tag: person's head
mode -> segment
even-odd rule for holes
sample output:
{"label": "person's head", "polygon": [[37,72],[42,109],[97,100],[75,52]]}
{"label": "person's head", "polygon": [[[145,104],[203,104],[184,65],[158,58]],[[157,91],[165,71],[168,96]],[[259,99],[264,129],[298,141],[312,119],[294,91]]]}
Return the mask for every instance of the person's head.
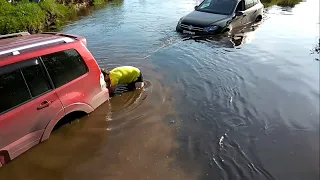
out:
{"label": "person's head", "polygon": [[109,84],[110,82],[109,71],[104,69],[101,69],[101,71],[104,77],[105,82]]}

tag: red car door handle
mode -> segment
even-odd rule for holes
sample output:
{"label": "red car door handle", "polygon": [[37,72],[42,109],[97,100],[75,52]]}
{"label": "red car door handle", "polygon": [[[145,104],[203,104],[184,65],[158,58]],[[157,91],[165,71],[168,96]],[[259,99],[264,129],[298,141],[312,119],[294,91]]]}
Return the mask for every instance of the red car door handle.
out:
{"label": "red car door handle", "polygon": [[37,108],[37,110],[40,110],[47,107],[51,104],[51,102],[46,100],[47,101],[43,101]]}

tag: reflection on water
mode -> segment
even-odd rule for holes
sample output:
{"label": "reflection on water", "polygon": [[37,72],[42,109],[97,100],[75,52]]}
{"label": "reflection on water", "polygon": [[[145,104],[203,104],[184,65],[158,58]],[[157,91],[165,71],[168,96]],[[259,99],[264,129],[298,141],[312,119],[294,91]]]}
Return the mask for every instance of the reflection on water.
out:
{"label": "reflection on water", "polygon": [[[88,116],[65,126],[54,132],[48,141],[32,149],[4,167],[0,169],[0,179],[121,179],[177,179],[272,180],[315,180],[319,178],[319,62],[312,60],[319,57],[319,29],[317,9],[320,1],[312,0],[299,4],[292,8],[273,7],[266,9],[263,23],[245,28],[225,36],[201,37],[186,37],[174,31],[178,19],[191,11],[201,1],[189,0],[170,0],[162,1],[126,0],[118,6],[108,6],[95,12],[68,26],[64,31],[85,36],[88,42],[88,47],[102,67],[109,69],[119,65],[133,65],[141,69],[148,83],[144,89],[116,95],[110,101]],[[296,22],[303,22],[304,26],[299,26]]]}
{"label": "reflection on water", "polygon": [[254,38],[255,36],[255,32],[259,27],[260,23],[258,24],[251,24],[240,29],[234,30],[231,32],[227,34],[218,35],[210,36],[197,36],[181,35],[183,41],[192,40],[198,43],[205,42],[212,45],[214,47],[235,48],[240,48],[241,45],[250,43]]}
{"label": "reflection on water", "polygon": [[315,57],[316,62],[317,61],[320,61],[319,55],[320,53],[320,38],[318,42],[319,43],[317,43],[313,49],[312,48],[311,54],[313,54],[317,55],[318,53],[318,57]]}

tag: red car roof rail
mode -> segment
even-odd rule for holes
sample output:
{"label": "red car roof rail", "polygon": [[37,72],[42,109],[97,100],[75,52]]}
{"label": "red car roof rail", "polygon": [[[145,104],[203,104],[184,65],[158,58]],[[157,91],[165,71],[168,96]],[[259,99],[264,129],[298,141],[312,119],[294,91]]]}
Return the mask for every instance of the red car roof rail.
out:
{"label": "red car roof rail", "polygon": [[28,32],[18,32],[20,33],[15,33],[3,35],[0,35],[0,40],[3,39],[11,38],[16,37],[30,35],[30,33]]}

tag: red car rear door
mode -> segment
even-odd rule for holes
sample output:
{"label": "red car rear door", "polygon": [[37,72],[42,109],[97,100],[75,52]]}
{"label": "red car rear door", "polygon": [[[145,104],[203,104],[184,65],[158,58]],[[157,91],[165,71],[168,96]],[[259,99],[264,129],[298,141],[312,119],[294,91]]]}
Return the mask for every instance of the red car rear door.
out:
{"label": "red car rear door", "polygon": [[2,67],[0,67],[0,95],[2,101],[0,107],[0,150],[7,150],[11,159],[12,159],[40,142],[40,139],[47,125],[59,112],[63,111],[63,106],[57,94],[53,89],[49,82],[44,70],[37,59],[29,60]]}

